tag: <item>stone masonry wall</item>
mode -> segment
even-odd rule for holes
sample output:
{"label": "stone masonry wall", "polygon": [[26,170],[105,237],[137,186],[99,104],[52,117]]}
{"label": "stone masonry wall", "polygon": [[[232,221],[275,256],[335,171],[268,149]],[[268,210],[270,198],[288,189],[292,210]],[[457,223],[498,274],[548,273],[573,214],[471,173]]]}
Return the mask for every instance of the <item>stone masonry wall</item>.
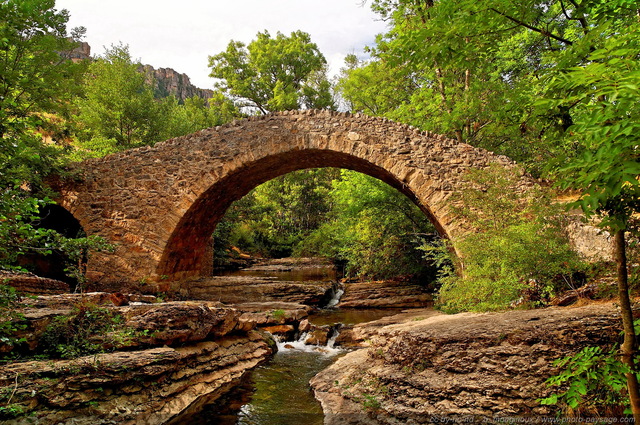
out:
{"label": "stone masonry wall", "polygon": [[[327,111],[305,110],[252,117],[157,144],[83,162],[75,167],[81,178],[73,182],[63,182],[58,189],[61,194],[59,202],[78,219],[87,233],[100,235],[116,244],[117,248],[113,254],[96,254],[91,257],[89,267],[91,280],[109,285],[128,281],[177,279],[206,273],[209,267],[210,236],[229,205],[263,182],[298,169],[329,166],[351,169],[379,178],[409,196],[427,215],[443,235],[454,239],[466,231],[465,224],[451,213],[449,197],[462,186],[462,174],[471,167],[486,167],[494,163],[517,171],[516,164],[509,159],[444,137],[380,118]],[[520,188],[533,184],[532,180],[522,174]]]}

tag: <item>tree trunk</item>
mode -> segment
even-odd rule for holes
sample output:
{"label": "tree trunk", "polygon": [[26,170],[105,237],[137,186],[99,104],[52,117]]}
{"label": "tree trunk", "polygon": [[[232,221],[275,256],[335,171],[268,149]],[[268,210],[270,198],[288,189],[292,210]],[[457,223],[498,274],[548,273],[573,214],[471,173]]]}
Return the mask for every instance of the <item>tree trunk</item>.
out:
{"label": "tree trunk", "polygon": [[615,256],[617,268],[618,291],[624,334],[624,340],[621,349],[622,361],[629,366],[631,373],[626,374],[629,397],[635,423],[640,423],[640,392],[634,363],[636,347],[636,337],[633,322],[633,314],[629,295],[626,251],[624,230],[617,230],[614,237],[615,247]]}

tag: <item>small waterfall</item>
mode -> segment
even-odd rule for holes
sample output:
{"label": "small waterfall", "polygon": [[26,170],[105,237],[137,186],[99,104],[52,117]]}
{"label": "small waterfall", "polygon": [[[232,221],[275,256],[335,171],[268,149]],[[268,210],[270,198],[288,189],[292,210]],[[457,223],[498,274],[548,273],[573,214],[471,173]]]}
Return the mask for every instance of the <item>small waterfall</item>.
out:
{"label": "small waterfall", "polygon": [[278,353],[296,352],[313,352],[331,356],[345,351],[339,347],[335,347],[335,342],[339,334],[339,326],[334,326],[329,332],[329,337],[326,345],[314,345],[306,343],[307,339],[311,336],[311,332],[305,332],[301,333],[296,340],[288,341],[281,337],[273,334],[273,337],[276,342],[278,350]]}
{"label": "small waterfall", "polygon": [[336,307],[339,302],[341,297],[344,293],[344,287],[341,285],[337,285],[332,288],[332,292],[331,297],[327,304],[323,307],[326,308],[332,308]]}
{"label": "small waterfall", "polygon": [[338,324],[334,326],[333,331],[327,343],[327,348],[334,349],[334,346],[337,339],[340,334],[340,329],[342,325],[343,324],[339,323]]}

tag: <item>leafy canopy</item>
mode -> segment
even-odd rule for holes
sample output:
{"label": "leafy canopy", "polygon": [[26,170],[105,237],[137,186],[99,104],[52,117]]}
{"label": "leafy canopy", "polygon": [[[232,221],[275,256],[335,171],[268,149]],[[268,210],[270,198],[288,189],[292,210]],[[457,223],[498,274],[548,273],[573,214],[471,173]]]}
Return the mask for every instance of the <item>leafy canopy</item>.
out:
{"label": "leafy canopy", "polygon": [[230,41],[226,50],[209,58],[210,76],[220,80],[216,85],[224,93],[241,101],[240,106],[256,109],[262,113],[304,108],[333,108],[334,104],[326,74],[326,60],[315,43],[311,42],[309,34],[301,31],[293,31],[289,37],[279,32],[274,39],[267,31],[257,33],[257,38],[247,45],[238,41]]}

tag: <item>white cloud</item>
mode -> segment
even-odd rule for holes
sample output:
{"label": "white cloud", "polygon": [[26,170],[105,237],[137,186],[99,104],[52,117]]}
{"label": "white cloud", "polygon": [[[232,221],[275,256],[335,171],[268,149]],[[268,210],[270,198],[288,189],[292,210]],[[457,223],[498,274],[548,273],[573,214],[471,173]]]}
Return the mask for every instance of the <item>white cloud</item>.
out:
{"label": "white cloud", "polygon": [[121,42],[129,45],[133,57],[155,67],[169,67],[188,75],[194,84],[202,88],[212,88],[213,80],[209,78],[208,57],[224,50],[231,39],[249,43],[259,31],[267,30],[274,35],[279,31],[286,34],[299,29],[308,33],[330,63],[330,73],[336,73],[343,64],[344,55],[351,53],[360,54],[365,46],[373,44],[375,35],[385,30],[385,26],[362,0],[238,0],[234,1],[172,0],[56,0],[56,8],[70,10],[69,28],[84,25],[87,29],[87,41],[92,47],[92,54],[102,54],[105,47]]}

